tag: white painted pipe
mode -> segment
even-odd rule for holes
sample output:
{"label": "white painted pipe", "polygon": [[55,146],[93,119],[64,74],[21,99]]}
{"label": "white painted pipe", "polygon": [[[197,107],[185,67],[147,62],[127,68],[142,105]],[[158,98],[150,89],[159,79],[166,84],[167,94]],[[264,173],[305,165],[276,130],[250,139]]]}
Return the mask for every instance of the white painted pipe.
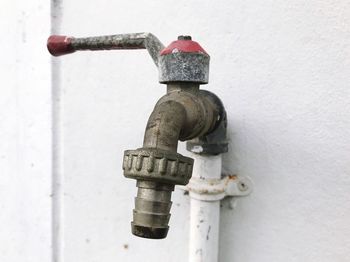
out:
{"label": "white painted pipe", "polygon": [[[220,199],[207,201],[209,200],[204,198],[201,194],[190,191],[191,205],[190,218],[190,233],[189,256],[189,262],[218,262],[218,257],[220,209]],[[216,156],[202,156],[195,154],[190,155],[195,159],[193,173],[193,178],[197,180],[200,179],[205,185],[205,181],[209,179],[220,179],[221,177],[222,158],[221,154]]]}

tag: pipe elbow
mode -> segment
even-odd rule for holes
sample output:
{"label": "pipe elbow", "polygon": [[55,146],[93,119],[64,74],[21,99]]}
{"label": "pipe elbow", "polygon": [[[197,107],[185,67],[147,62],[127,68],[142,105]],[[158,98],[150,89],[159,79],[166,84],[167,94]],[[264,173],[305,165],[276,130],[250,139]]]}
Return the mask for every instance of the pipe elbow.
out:
{"label": "pipe elbow", "polygon": [[208,100],[206,94],[200,91],[190,92],[188,90],[176,89],[169,92],[158,101],[148,121],[144,138],[144,147],[149,148],[155,148],[175,152],[177,151],[178,141],[183,141],[204,135],[212,130],[215,126],[219,112],[211,100]]}
{"label": "pipe elbow", "polygon": [[146,127],[144,139],[144,148],[155,148],[163,150],[175,152],[177,151],[178,141],[185,124],[187,115],[185,107],[180,103],[174,100],[170,100],[162,101],[160,100],[155,107],[151,115],[150,116]]}

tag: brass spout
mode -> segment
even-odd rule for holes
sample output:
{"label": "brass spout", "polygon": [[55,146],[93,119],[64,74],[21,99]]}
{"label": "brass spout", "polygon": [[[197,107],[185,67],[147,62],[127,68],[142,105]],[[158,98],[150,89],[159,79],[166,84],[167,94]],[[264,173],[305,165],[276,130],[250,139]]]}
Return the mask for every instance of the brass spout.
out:
{"label": "brass spout", "polygon": [[123,166],[125,176],[129,178],[133,178],[137,180],[138,193],[135,199],[135,208],[133,212],[132,233],[135,235],[146,238],[159,239],[166,237],[168,230],[168,223],[170,218],[171,198],[171,193],[174,189],[174,185],[186,185],[191,177],[193,165],[193,159],[183,156],[177,152],[178,140],[183,141],[202,136],[211,132],[217,123],[219,111],[218,106],[199,90],[199,85],[194,83],[173,83],[168,85],[167,94],[158,101],[148,121],[145,133],[143,147],[136,150],[125,150]]}

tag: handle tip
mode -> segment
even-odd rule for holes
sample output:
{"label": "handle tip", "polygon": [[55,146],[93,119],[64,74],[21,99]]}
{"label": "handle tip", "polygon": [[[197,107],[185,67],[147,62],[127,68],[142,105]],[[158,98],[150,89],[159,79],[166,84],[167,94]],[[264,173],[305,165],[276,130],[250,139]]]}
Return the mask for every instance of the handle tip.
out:
{"label": "handle tip", "polygon": [[70,37],[58,35],[53,35],[49,37],[47,41],[47,47],[49,52],[54,56],[59,56],[67,54],[72,53],[75,51],[72,46],[71,43],[72,38]]}

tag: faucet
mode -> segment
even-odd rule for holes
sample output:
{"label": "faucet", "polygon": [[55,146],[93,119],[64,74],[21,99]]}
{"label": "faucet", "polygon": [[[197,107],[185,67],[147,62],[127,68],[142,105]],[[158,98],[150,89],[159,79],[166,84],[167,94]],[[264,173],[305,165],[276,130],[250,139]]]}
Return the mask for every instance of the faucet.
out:
{"label": "faucet", "polygon": [[124,151],[123,163],[124,177],[136,179],[138,190],[131,225],[132,234],[143,238],[160,239],[165,238],[168,234],[171,204],[171,195],[175,185],[186,185],[191,178],[194,160],[177,153],[178,141],[189,141],[186,148],[193,152],[204,154],[218,154],[227,151],[227,143],[217,141],[225,137],[226,130],[226,114],[222,103],[218,97],[209,91],[200,90],[200,85],[208,83],[210,57],[202,47],[189,36],[180,36],[166,48],[152,33],[137,33],[133,34],[122,34],[107,36],[80,38],[54,35],[49,37],[47,45],[49,51],[54,57],[82,50],[147,49],[159,72],[159,82],[167,85],[167,93],[158,100],[148,120],[144,136],[143,146],[137,149]]}

